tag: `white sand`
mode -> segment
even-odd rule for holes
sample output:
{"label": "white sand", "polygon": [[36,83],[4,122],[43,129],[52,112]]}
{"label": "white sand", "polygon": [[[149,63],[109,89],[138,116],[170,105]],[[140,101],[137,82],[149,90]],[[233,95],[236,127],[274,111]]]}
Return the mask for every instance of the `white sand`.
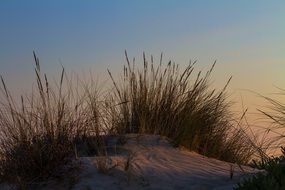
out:
{"label": "white sand", "polygon": [[[83,164],[83,170],[77,183],[70,189],[79,190],[101,190],[132,189],[137,190],[141,189],[162,190],[183,189],[192,190],[202,190],[207,189],[224,190],[233,189],[234,185],[244,177],[252,175],[259,171],[245,166],[239,167],[238,165],[225,162],[210,158],[205,157],[196,153],[174,148],[170,145],[166,139],[155,136],[146,135],[138,137],[135,135],[128,135],[127,143],[121,148],[120,147],[114,148],[115,153],[114,156],[110,156],[110,165],[118,164],[106,174],[98,173],[96,165],[97,160],[96,157],[88,157],[80,158]],[[126,172],[124,168],[128,156],[127,151],[132,153],[133,158],[129,168]],[[58,185],[50,185],[47,189],[65,189],[65,187]],[[233,169],[233,179],[230,179],[230,175],[231,165]],[[112,143],[116,142],[116,138],[114,138]]]}

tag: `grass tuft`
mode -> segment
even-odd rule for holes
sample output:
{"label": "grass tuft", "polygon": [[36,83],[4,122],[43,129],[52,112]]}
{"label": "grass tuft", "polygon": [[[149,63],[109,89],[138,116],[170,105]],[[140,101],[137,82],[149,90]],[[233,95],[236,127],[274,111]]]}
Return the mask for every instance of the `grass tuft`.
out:
{"label": "grass tuft", "polygon": [[150,63],[143,53],[143,68],[137,68],[134,62],[131,64],[126,52],[125,52],[127,63],[123,69],[123,80],[115,80],[110,71],[108,71],[114,86],[114,91],[112,99],[116,102],[117,108],[113,110],[113,116],[115,116],[117,122],[113,125],[112,129],[120,134],[131,133],[140,133],[157,134],[169,137],[173,142],[177,146],[181,145],[198,152],[204,155],[232,162],[244,163],[248,162],[254,151],[254,147],[248,137],[241,128],[236,129],[232,122],[233,118],[229,109],[231,103],[227,101],[226,89],[230,82],[230,78],[222,90],[210,89],[210,77],[216,62],[212,66],[204,75],[200,70],[193,78],[196,61],[191,63],[180,72],[180,66],[170,61],[164,66],[162,63],[162,54],[157,67],[152,56]]}
{"label": "grass tuft", "polygon": [[64,175],[72,167],[77,167],[78,162],[75,162],[77,156],[76,143],[80,138],[81,143],[87,139],[95,125],[94,123],[96,118],[90,110],[95,110],[96,105],[91,105],[96,101],[92,99],[90,105],[85,103],[79,98],[74,95],[73,90],[68,80],[64,86],[65,72],[63,67],[57,88],[53,88],[49,83],[46,75],[42,75],[38,58],[34,52],[35,66],[35,70],[37,86],[37,91],[26,98],[22,96],[20,105],[16,103],[6,86],[4,79],[1,77],[2,84],[1,91],[4,97],[1,103],[0,116],[0,177],[1,181],[18,184],[19,186],[26,186],[34,184],[53,178]]}

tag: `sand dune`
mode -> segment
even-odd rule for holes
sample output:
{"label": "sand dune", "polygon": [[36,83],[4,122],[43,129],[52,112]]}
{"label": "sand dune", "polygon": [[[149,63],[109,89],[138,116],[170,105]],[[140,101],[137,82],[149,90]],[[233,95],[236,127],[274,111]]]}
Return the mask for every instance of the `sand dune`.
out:
{"label": "sand dune", "polygon": [[[243,178],[252,175],[259,171],[246,166],[240,166],[215,159],[206,157],[182,148],[173,148],[166,138],[153,135],[128,135],[126,138],[126,144],[122,145],[117,145],[118,137],[111,137],[108,141],[110,155],[108,162],[109,167],[115,166],[106,173],[100,173],[97,169],[98,157],[81,157],[82,169],[75,184],[67,188],[66,183],[58,184],[51,184],[41,189],[51,189],[96,190],[114,190],[118,189],[135,190],[172,190],[177,189],[192,190],[205,190],[209,189],[218,190],[228,190],[233,189],[234,185]],[[131,158],[129,168],[125,168],[128,157]],[[233,174],[231,180],[231,169]]]}
{"label": "sand dune", "polygon": [[[167,140],[158,136],[143,136],[129,135],[127,142],[120,151],[117,146],[117,156],[111,156],[111,161],[110,165],[114,164],[118,164],[118,166],[111,170],[108,175],[98,174],[96,167],[96,158],[92,157],[86,157],[82,159],[86,169],[82,174],[80,182],[74,186],[74,189],[146,189],[159,189],[163,190],[180,189],[195,189],[199,190],[206,189],[232,189],[235,184],[243,178],[253,174],[258,171],[249,167],[236,165],[210,158],[205,157],[196,153],[185,150],[173,148],[168,142]],[[131,162],[131,166],[128,171],[124,171],[124,167],[127,157],[125,150],[130,151],[133,158]],[[231,166],[233,171],[233,177],[231,180],[230,176]]]}

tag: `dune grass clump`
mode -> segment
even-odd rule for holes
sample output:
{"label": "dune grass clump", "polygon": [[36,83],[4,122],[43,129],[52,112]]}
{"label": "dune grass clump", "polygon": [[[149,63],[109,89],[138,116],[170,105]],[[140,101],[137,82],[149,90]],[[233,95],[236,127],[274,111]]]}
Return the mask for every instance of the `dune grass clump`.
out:
{"label": "dune grass clump", "polygon": [[80,98],[74,94],[71,84],[63,85],[64,81],[65,73],[63,68],[59,84],[53,88],[49,83],[46,75],[42,76],[40,69],[39,60],[34,53],[36,65],[35,70],[37,81],[37,91],[26,98],[22,97],[20,105],[15,101],[5,85],[3,77],[1,90],[4,97],[1,101],[0,116],[0,180],[10,183],[16,184],[22,188],[23,187],[41,182],[51,178],[56,178],[64,175],[73,168],[79,166],[75,160],[77,153],[76,145],[80,143],[83,144],[83,141],[89,137],[92,132],[95,137],[97,125],[97,116],[94,116],[95,112],[95,98],[90,99],[91,103],[83,102],[81,96]]}
{"label": "dune grass clump", "polygon": [[191,62],[185,69],[181,71],[179,65],[170,62],[164,67],[162,63],[162,55],[161,57],[158,66],[155,65],[152,56],[150,63],[143,54],[143,68],[136,68],[135,62],[131,63],[126,53],[127,63],[123,70],[123,77],[122,81],[115,80],[109,70],[109,73],[114,85],[115,91],[113,95],[113,101],[117,103],[116,109],[112,112],[114,117],[117,122],[113,123],[112,130],[119,134],[123,133],[140,133],[157,134],[169,137],[175,145],[184,146],[190,149],[198,152],[204,155],[232,162],[245,163],[249,161],[253,153],[254,148],[249,138],[241,129],[237,129],[233,126],[231,113],[229,109],[230,105],[226,98],[226,88],[230,81],[230,78],[222,90],[210,89],[210,77],[215,64],[203,75],[201,71],[194,77],[194,66],[196,62]]}

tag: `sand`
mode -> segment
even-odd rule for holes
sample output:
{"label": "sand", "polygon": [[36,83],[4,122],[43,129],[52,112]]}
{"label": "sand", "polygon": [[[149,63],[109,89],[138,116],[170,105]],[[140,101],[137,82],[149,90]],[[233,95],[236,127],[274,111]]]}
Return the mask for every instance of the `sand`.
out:
{"label": "sand", "polygon": [[[98,157],[79,157],[82,164],[82,169],[76,182],[68,188],[66,186],[58,184],[51,184],[42,189],[62,189],[85,190],[117,190],[115,189],[138,190],[142,189],[151,190],[175,190],[173,189],[202,190],[212,189],[215,190],[230,190],[242,179],[255,174],[258,170],[245,166],[240,166],[215,159],[206,157],[184,149],[172,147],[166,138],[154,135],[127,135],[125,145],[117,145],[118,137],[109,138],[109,148],[110,156],[106,159],[109,170],[103,173],[97,171]],[[128,157],[130,165],[126,168]],[[231,179],[231,172],[233,175]]]}

